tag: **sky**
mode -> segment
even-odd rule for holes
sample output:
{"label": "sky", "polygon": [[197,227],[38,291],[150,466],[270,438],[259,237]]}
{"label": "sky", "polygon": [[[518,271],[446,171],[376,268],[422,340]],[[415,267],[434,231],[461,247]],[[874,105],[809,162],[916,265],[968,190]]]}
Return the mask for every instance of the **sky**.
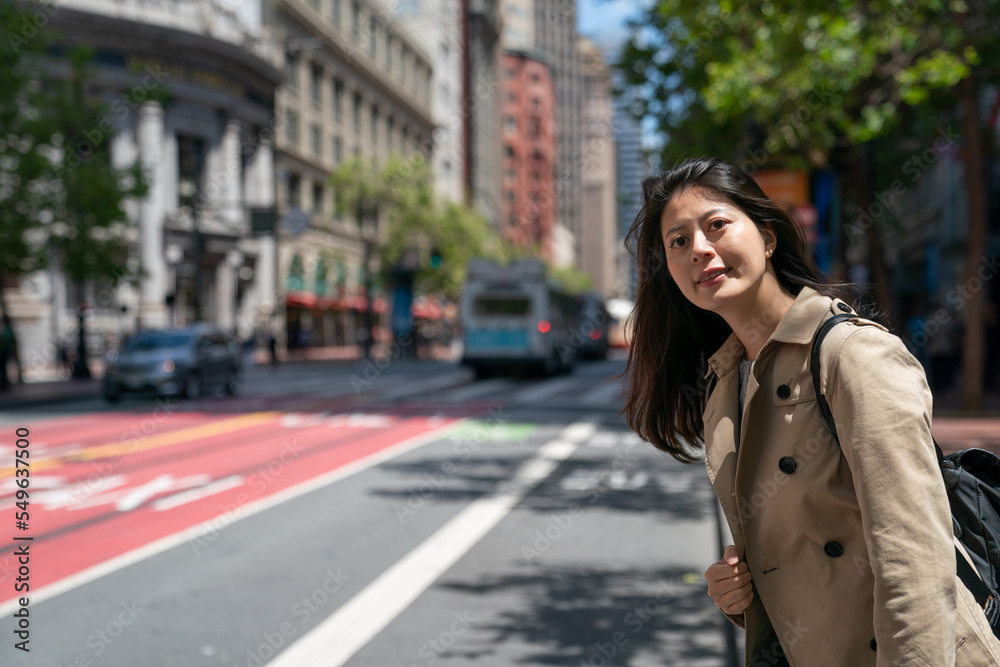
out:
{"label": "sky", "polygon": [[604,50],[606,54],[624,42],[628,36],[626,25],[627,19],[636,17],[643,3],[632,0],[579,0],[577,6],[578,32],[591,38]]}

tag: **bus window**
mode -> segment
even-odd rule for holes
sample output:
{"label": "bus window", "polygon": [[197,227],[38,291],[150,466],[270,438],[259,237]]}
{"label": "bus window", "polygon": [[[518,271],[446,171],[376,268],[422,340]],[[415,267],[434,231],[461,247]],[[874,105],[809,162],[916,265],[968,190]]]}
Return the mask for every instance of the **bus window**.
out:
{"label": "bus window", "polygon": [[482,298],[476,300],[474,307],[475,315],[480,316],[525,316],[529,314],[531,310],[530,300],[517,298]]}

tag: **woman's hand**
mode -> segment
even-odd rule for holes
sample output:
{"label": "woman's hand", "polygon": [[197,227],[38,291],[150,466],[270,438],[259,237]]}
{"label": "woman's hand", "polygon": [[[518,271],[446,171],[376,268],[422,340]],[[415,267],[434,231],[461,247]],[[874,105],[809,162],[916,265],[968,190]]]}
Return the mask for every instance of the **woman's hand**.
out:
{"label": "woman's hand", "polygon": [[718,607],[725,613],[735,615],[742,613],[750,604],[753,598],[751,579],[747,564],[739,560],[735,545],[730,545],[725,548],[725,553],[723,558],[710,566],[705,573],[705,577],[708,583],[708,593],[713,599]]}

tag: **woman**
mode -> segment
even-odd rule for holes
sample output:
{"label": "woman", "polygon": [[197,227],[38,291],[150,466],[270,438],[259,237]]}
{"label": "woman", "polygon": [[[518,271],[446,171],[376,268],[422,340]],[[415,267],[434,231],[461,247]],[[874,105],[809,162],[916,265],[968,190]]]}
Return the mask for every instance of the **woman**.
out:
{"label": "woman", "polygon": [[1000,665],[1000,647],[970,593],[957,578],[950,512],[930,434],[931,396],[921,367],[896,337],[876,323],[859,319],[834,327],[822,345],[821,381],[838,429],[839,443],[830,436],[817,407],[808,360],[813,337],[821,322],[835,314],[854,311],[824,284],[793,221],[745,173],[719,159],[696,159],[643,182],[644,203],[627,237],[640,266],[625,413],[630,426],[642,437],[683,462],[695,461],[704,442],[706,467],[727,518],[735,542],[705,573],[711,597],[732,621],[746,629],[746,665],[928,665]]}

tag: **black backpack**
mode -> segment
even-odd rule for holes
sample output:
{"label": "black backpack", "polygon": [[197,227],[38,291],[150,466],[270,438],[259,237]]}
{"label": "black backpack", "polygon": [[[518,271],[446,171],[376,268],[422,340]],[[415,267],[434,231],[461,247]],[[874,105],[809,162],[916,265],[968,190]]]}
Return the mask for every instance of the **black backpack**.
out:
{"label": "black backpack", "polygon": [[[1000,585],[997,578],[1000,567],[1000,458],[988,451],[974,448],[961,451],[945,456],[935,440],[935,446],[952,514],[954,534],[964,546],[975,565],[974,570],[956,546],[957,574],[983,609],[994,635],[1000,638]],[[840,323],[858,316],[845,314],[832,316],[822,324],[816,333],[811,350],[810,367],[818,405],[824,421],[835,439],[839,443],[835,424],[828,404],[820,389],[820,345],[830,329]]]}

